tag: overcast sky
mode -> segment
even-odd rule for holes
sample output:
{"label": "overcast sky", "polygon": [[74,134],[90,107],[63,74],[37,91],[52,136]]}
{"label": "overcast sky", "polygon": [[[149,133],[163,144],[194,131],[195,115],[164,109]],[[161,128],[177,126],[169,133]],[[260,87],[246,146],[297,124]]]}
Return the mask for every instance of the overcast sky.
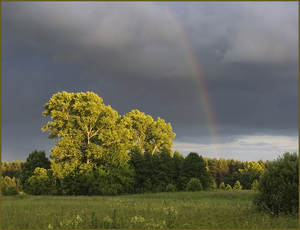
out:
{"label": "overcast sky", "polygon": [[55,143],[40,129],[50,118],[42,118],[43,106],[55,93],[63,91],[72,92],[82,92],[91,91],[102,97],[106,105],[110,105],[122,115],[136,109],[151,115],[155,120],[158,116],[171,123],[176,136],[173,147],[185,156],[190,152],[196,152],[205,157],[230,158],[246,161],[257,160],[273,160],[286,151],[298,151],[298,70],[298,27],[298,2],[119,2],[2,2],[2,82],[1,86],[2,102],[2,161],[23,160],[35,149],[45,150],[48,156]]}

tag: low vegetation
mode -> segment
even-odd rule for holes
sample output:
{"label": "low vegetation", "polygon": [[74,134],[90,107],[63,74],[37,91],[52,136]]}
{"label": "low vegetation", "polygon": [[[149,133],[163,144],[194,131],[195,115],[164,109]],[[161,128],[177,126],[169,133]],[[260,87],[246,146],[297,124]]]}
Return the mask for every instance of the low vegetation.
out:
{"label": "low vegetation", "polygon": [[212,191],[189,192],[177,192],[133,195],[113,196],[30,196],[8,196],[2,198],[2,229],[12,228],[15,229],[19,228],[36,229],[55,228],[59,229],[68,228],[85,228],[89,229],[98,228],[149,228],[153,229],[158,228],[207,228],[217,229],[215,228],[247,229],[254,228],[259,229],[298,228],[298,215],[284,215],[272,216],[266,213],[258,213],[252,205],[252,201],[255,191],[240,190],[210,190]]}

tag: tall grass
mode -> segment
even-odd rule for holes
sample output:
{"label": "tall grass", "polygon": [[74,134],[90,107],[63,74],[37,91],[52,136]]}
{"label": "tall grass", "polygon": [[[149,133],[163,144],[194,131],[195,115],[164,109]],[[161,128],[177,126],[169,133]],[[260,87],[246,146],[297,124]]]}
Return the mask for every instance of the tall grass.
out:
{"label": "tall grass", "polygon": [[298,229],[298,216],[283,216],[273,217],[266,214],[256,212],[252,204],[253,191],[223,191],[215,190],[213,191],[189,192],[166,193],[133,195],[128,195],[113,197],[109,197],[93,196],[89,197],[83,196],[36,196],[14,197],[2,197],[2,216],[1,218],[2,228],[22,228],[28,229],[57,228],[61,229],[84,228],[152,228],[222,228],[244,228],[248,229],[253,228],[263,229],[270,228],[291,228]]}

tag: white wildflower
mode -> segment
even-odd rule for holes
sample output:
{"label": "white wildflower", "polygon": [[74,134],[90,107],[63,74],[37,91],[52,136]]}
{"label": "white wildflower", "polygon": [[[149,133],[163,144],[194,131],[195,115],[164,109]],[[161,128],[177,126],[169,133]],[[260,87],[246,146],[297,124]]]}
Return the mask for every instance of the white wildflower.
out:
{"label": "white wildflower", "polygon": [[75,227],[76,227],[84,220],[78,215],[77,215],[74,222],[75,223]]}
{"label": "white wildflower", "polygon": [[135,216],[131,218],[131,223],[136,224],[142,223],[145,222],[145,218],[141,216]]}
{"label": "white wildflower", "polygon": [[107,223],[111,223],[114,221],[110,218],[111,217],[107,215],[103,218],[103,222]]}
{"label": "white wildflower", "polygon": [[178,214],[176,209],[173,207],[166,207],[168,208],[164,208],[163,211],[166,215],[178,216],[176,215]]}

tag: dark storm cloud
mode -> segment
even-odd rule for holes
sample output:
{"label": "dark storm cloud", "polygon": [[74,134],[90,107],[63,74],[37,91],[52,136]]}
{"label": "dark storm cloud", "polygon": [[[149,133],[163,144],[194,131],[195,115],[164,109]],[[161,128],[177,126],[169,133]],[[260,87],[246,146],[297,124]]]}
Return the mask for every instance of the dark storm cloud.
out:
{"label": "dark storm cloud", "polygon": [[[122,115],[133,109],[138,109],[155,117],[159,116],[171,123],[178,139],[207,143],[211,142],[211,124],[207,124],[207,113],[196,77],[203,78],[216,121],[221,142],[231,142],[236,136],[264,132],[270,134],[297,135],[298,123],[298,2],[181,2],[154,3],[148,2],[3,2],[2,7],[2,143],[2,150],[13,155],[22,150],[22,159],[34,148],[50,148],[52,141],[42,141],[48,135],[40,132],[40,127],[48,120],[41,117],[43,106],[55,92],[64,90],[69,92],[94,91]],[[202,76],[195,76],[183,40],[190,46]]]}
{"label": "dark storm cloud", "polygon": [[34,52],[49,54],[57,63],[72,63],[89,68],[90,73],[97,75],[104,74],[108,77],[120,77],[125,75],[153,77],[168,75],[176,74],[176,69],[180,70],[182,59],[179,54],[176,42],[176,32],[165,13],[152,3],[85,3],[81,2],[73,3],[45,3],[38,3],[8,4],[3,6],[7,22],[3,26],[8,30],[8,34],[18,35],[19,40],[15,39],[12,45],[22,41],[23,45],[28,47]]}
{"label": "dark storm cloud", "polygon": [[276,129],[296,129],[298,124],[298,11],[294,4],[279,2],[266,3],[262,2],[256,3],[227,3],[214,2],[201,4],[194,3],[184,7],[183,3],[177,9],[184,24],[185,33],[190,34],[188,38],[200,65],[217,119],[220,125],[234,125],[246,127],[256,127]]}

